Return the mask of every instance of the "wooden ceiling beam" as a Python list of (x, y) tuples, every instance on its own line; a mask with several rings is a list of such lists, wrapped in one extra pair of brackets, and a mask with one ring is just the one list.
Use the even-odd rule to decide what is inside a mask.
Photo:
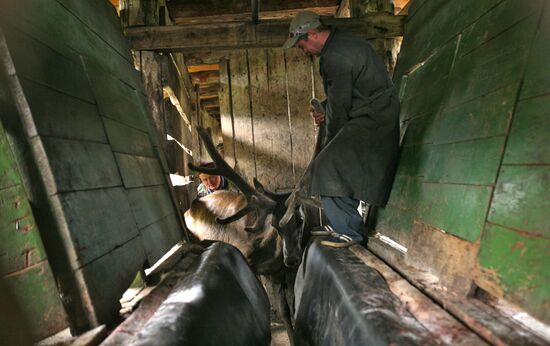
[[(289, 21), (267, 21), (254, 25), (250, 23), (205, 24), (189, 26), (172, 26), (134, 27), (125, 29), (126, 37), (130, 40), (133, 50), (182, 51), (195, 51), (236, 49), (281, 47), (288, 36)], [(368, 39), (397, 37), (403, 35), (403, 27), (405, 16), (395, 16), (386, 14), (372, 14), (365, 18), (324, 18), (324, 22)]]
[(205, 72), (194, 73), (191, 75), (191, 79), (193, 84), (203, 84), (208, 83), (219, 82), (220, 77), (219, 72), (220, 71), (203, 71)]
[(207, 72), (210, 71), (219, 71), (220, 68), (218, 64), (202, 64), (200, 65), (188, 65), (187, 68), (189, 73)]

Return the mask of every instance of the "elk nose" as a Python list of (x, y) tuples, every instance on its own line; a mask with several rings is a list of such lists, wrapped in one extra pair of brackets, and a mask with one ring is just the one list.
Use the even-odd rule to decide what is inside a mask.
[(297, 256), (296, 257), (292, 256), (294, 257), (287, 257), (284, 262), (285, 262), (285, 266), (289, 267), (290, 268), (294, 268), (298, 266), (301, 262), (301, 258)]

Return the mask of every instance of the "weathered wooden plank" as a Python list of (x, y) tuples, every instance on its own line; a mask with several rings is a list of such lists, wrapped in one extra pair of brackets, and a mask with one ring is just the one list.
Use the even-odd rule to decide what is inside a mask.
[(106, 143), (107, 139), (105, 133), (97, 107), (93, 104), (86, 102), (37, 83), (25, 79), (21, 79), (21, 83), (32, 113), (39, 134), (43, 136), (50, 136), (62, 138), (101, 142)]
[(521, 94), (521, 98), (531, 97), (532, 96), (545, 94), (550, 92), (550, 69), (547, 68), (547, 60), (550, 55), (550, 6), (546, 5), (545, 4), (538, 30), (531, 50), (531, 54), (527, 66), (524, 83)]
[(275, 191), (294, 187), (294, 181), (292, 173), (291, 144), (285, 76), (284, 53), (282, 49), (260, 49), (248, 51), (252, 109), (253, 117), (254, 143), (256, 168), (258, 180), (264, 183), (268, 189)]
[(171, 199), (166, 187), (161, 185), (157, 186), (146, 187), (131, 189), (127, 191), (130, 206), (138, 227), (140, 230), (147, 226), (152, 224), (160, 220), (170, 214), (174, 214), (174, 207)]
[(514, 100), (518, 91), (519, 83), (513, 83), (495, 91), (453, 107), (441, 109), (438, 113), (437, 121), (433, 130), (433, 144), (439, 144), (469, 140), (486, 137), (506, 135), (514, 108)]
[(0, 276), (9, 273), (17, 271), (40, 262), (46, 259), (46, 255), (34, 217), (25, 192), (21, 185), (17, 185), (8, 188), (0, 189), (0, 244), (3, 244), (0, 253)]
[(481, 185), (494, 185), (499, 168), (505, 142), (505, 136), (498, 136), (489, 138), (463, 142), (438, 145), (433, 145), (431, 150), (430, 159), (426, 167), (426, 174), (424, 178), (426, 182), (438, 182)]
[(294, 171), (294, 184), (298, 183), (308, 165), (312, 158), (315, 144), (315, 126), (309, 114), (310, 101), (313, 96), (312, 63), (310, 58), (305, 55), (302, 51), (296, 50), (285, 50), (286, 73), (288, 96), (288, 104), (290, 115), (290, 130), (292, 138), (292, 163)]
[(457, 58), (450, 82), (449, 96), (445, 102), (446, 106), (455, 105), (491, 92), (500, 88), (518, 81), (523, 77), (530, 47), (538, 24), (531, 16), (516, 25), (468, 54)]
[(175, 214), (171, 214), (142, 229), (140, 233), (149, 264), (151, 266), (157, 261), (179, 241), (184, 237), (176, 215)]
[(77, 57), (70, 59), (53, 50), (49, 47), (18, 30), (13, 28), (8, 25), (4, 25), (3, 28), (11, 55), (18, 74), (38, 83), (45, 85), (69, 95), (94, 103), (94, 98), (85, 74), (82, 65)]
[(485, 229), (481, 240), (477, 271), (476, 283), (494, 296), (501, 297), (523, 308), (542, 321), (550, 321), (550, 303), (547, 299), (550, 295), (550, 268), (547, 263), (550, 255), (550, 239), (534, 237), (492, 224), (488, 224)]
[(147, 133), (108, 118), (103, 118), (106, 133), (113, 151), (116, 152), (142, 156), (153, 157), (154, 153), (152, 146)]
[(254, 158), (254, 148), (252, 122), (253, 113), (251, 115), (249, 89), (248, 60), (246, 51), (235, 52), (230, 61), (232, 102), (233, 110), (233, 121), (235, 133), (234, 141), (236, 162), (235, 166), (245, 179), (251, 182), (253, 177), (256, 176), (256, 170)]
[(326, 98), (325, 92), (321, 75), (320, 74), (320, 59), (316, 57), (315, 56), (312, 60), (313, 65), (312, 69), (313, 77), (313, 92), (314, 90), (313, 96), (321, 101), (325, 100)]
[(220, 64), (220, 87), (219, 91), (220, 113), (220, 121), (224, 147), (225, 161), (232, 167), (234, 166), (236, 161), (235, 154), (234, 129), (232, 109), (232, 103), (230, 71), (229, 67), (231, 62), (228, 60), (224, 60)]
[(130, 208), (127, 196), (123, 188), (117, 188), (83, 191), (59, 194), (58, 215), (63, 215), (69, 231), (70, 231), (77, 258), (71, 264), (74, 270), (86, 265), (130, 240), (139, 234)]
[(163, 185), (166, 181), (162, 169), (157, 159), (148, 157), (123, 154), (119, 153), (115, 153), (115, 158), (117, 162), (125, 188), (130, 188), (154, 185)]
[(504, 160), (504, 164), (550, 164), (550, 141), (548, 134), (550, 131), (550, 115), (548, 111), (550, 108), (550, 96), (544, 96), (519, 102), (517, 110), (515, 114), (506, 149)]
[(534, 236), (550, 238), (550, 223), (548, 220), (547, 213), (550, 207), (550, 184), (548, 184), (550, 173), (550, 166), (546, 165), (540, 166), (511, 166), (503, 165), (500, 172), (490, 210), (488, 216), (488, 220), (496, 224), (502, 225), (522, 231)]
[(19, 306), (28, 323), (29, 329), (24, 332), (31, 335), (32, 340), (37, 341), (56, 333), (67, 326), (67, 318), (61, 302), (54, 277), (47, 261), (42, 261), (22, 271), (16, 272), (2, 278), (3, 282), (18, 299)]
[(122, 184), (113, 154), (109, 146), (105, 144), (50, 138), (44, 138), (43, 142), (47, 158), (38, 158), (40, 164), (49, 165), (54, 175), (55, 186), (49, 186), (47, 190), (53, 193), (98, 188), (117, 186)]
[[(288, 37), (289, 20), (282, 21), (265, 21), (255, 25), (249, 22), (243, 22), (216, 24), (203, 24), (180, 26), (138, 27), (125, 29), (125, 35), (129, 39), (134, 50), (160, 50), (173, 51), (182, 50), (189, 51), (238, 49), (247, 48), (280, 48)], [(355, 18), (324, 18), (325, 23), (367, 38), (381, 38), (402, 36), (402, 31), (404, 16), (396, 16), (385, 14), (372, 14), (367, 19)]]
[(482, 231), (484, 224), (486, 212), (488, 208), (492, 190), (490, 187), (465, 185), (424, 183), (422, 186), (421, 197), (418, 202), (418, 216), (421, 221), (464, 239), (471, 241), (476, 241), (479, 237)]

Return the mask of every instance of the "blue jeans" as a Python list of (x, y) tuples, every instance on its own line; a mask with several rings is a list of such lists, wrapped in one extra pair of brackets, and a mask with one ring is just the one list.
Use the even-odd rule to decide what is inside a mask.
[(337, 197), (321, 196), (321, 202), (323, 209), (331, 227), (333, 228), (335, 232), (347, 235), (357, 242), (361, 242), (363, 239), (363, 235), (366, 234), (366, 229), (362, 219), (357, 209), (359, 205), (359, 201), (349, 197)]

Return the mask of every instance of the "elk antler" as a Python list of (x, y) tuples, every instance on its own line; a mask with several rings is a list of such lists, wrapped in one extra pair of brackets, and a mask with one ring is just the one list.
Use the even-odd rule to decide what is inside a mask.
[(198, 167), (190, 163), (187, 165), (192, 170), (211, 175), (219, 175), (223, 176), (234, 183), (247, 199), (247, 205), (242, 209), (233, 215), (223, 219), (216, 219), (219, 224), (227, 224), (236, 221), (254, 210), (256, 213), (256, 219), (253, 225), (245, 228), (248, 231), (254, 233), (260, 231), (264, 226), (265, 221), (268, 215), (273, 212), (276, 202), (264, 194), (256, 190), (232, 168), (227, 163), (220, 155), (217, 151), (208, 132), (200, 126), (196, 128), (204, 144), (207, 151), (214, 162), (215, 167), (211, 168), (207, 167)]

